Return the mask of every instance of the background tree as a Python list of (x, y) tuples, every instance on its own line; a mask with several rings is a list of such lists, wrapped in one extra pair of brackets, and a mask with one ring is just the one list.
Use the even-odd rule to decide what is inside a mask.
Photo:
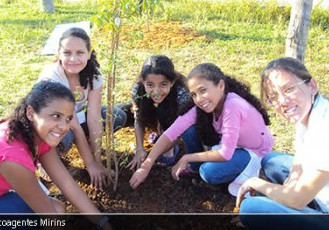
[(308, 33), (310, 25), (313, 0), (294, 0), (292, 3), (291, 13), (290, 20), (286, 42), (286, 56), (293, 57), (298, 59), (304, 63), (305, 54), (307, 45)]

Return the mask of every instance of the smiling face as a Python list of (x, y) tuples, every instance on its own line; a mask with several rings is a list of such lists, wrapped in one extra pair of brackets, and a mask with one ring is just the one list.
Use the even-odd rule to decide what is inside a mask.
[(269, 100), (273, 100), (274, 103), (272, 103), (275, 108), (277, 112), (287, 119), (291, 124), (296, 124), (298, 121), (306, 125), (308, 121), (309, 116), (312, 106), (313, 98), (317, 91), (317, 87), (316, 82), (312, 79), (308, 81), (303, 82), (303, 80), (292, 74), (283, 70), (273, 70), (268, 76), (264, 83), (266, 87), (265, 90), (265, 94)]
[(74, 103), (66, 99), (56, 98), (45, 107), (40, 110), (38, 114), (31, 106), (28, 106), (26, 114), (28, 118), (31, 122), (33, 127), (34, 132), (34, 141), (36, 146), (43, 141), (47, 143), (50, 147), (56, 147), (60, 142), (70, 128), (70, 121), (73, 119)]
[(159, 104), (163, 101), (170, 92), (170, 90), (174, 83), (170, 82), (164, 75), (158, 74), (150, 74), (149, 73), (143, 82), (144, 87), (147, 94), (149, 94), (154, 103)]
[(89, 59), (90, 59), (91, 53), (87, 48), (85, 41), (82, 38), (71, 36), (62, 40), (60, 45), (59, 52), (59, 60), (60, 60), (65, 72), (67, 76), (71, 76), (71, 75), (75, 76), (79, 74), (86, 66)]
[(203, 110), (207, 113), (215, 112), (217, 114), (215, 115), (220, 115), (220, 112), (222, 108), (223, 103), (220, 103), (223, 101), (224, 95), (225, 84), (224, 83), (221, 79), (217, 85), (213, 83), (213, 82), (203, 78), (199, 77), (195, 76), (197, 77), (190, 78), (188, 81), (188, 87), (191, 94), (194, 102), (199, 108)]

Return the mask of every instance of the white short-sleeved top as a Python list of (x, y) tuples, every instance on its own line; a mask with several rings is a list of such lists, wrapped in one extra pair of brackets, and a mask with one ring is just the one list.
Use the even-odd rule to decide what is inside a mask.
[[(38, 79), (38, 82), (44, 80), (52, 80), (60, 83), (69, 88), (70, 88), (68, 80), (66, 75), (62, 66), (59, 62), (56, 62), (46, 66), (41, 73)], [(77, 113), (83, 110), (86, 106), (88, 98), (88, 94), (90, 90), (90, 86), (88, 85), (86, 89), (82, 90), (84, 94), (82, 99), (75, 102), (75, 112)], [(93, 89), (97, 89), (101, 87), (102, 87), (103, 82), (103, 78), (101, 73), (98, 77), (98, 79), (94, 78), (93, 81)]]
[[(310, 115), (307, 127), (299, 123), (296, 128), (296, 139), (295, 143), (296, 151), (296, 160), (301, 163), (303, 173), (312, 174), (317, 170), (325, 171), (329, 172), (329, 101), (323, 97), (319, 94), (316, 99), (313, 105), (313, 108)], [(329, 212), (329, 180), (326, 184), (315, 197), (324, 212)]]

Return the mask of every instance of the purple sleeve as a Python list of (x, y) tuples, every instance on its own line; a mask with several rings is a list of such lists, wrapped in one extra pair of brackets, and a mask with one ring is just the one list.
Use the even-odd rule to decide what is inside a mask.
[(188, 128), (196, 123), (196, 106), (195, 106), (188, 111), (188, 112), (183, 115), (179, 116), (174, 122), (164, 133), (165, 136), (172, 142), (173, 142), (183, 134)]
[(242, 114), (240, 110), (239, 102), (235, 100), (235, 102), (233, 103), (227, 103), (224, 108), (222, 114), (222, 123), (221, 134), (222, 132), (221, 146), (219, 150), (223, 158), (227, 160), (231, 159), (235, 150), (236, 149), (239, 137)]

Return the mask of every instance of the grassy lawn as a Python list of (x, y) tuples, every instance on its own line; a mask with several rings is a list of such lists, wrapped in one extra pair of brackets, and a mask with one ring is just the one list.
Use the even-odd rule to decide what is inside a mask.
[(0, 41), (1, 51), (0, 64), (1, 68), (0, 75), (0, 86), (1, 90), (0, 99), (0, 117), (4, 116), (17, 101), (27, 93), (35, 82), (44, 64), (50, 62), (54, 57), (41, 56), (40, 53), (47, 39), (55, 25), (58, 24), (85, 20), (91, 17), (96, 12), (86, 6), (80, 7), (81, 5), (65, 3), (56, 6), (56, 14), (48, 14), (39, 12), (38, 1), (35, 0), (31, 1), (13, 1), (9, 4), (10, 1), (0, 1)]
[[(157, 9), (150, 24), (167, 26), (169, 22), (177, 22), (167, 30), (163, 29), (157, 36), (149, 37), (152, 45), (139, 46), (135, 45), (138, 40), (131, 43), (123, 35), (118, 55), (120, 59), (117, 76), (116, 89), (116, 102), (130, 101), (130, 88), (146, 57), (153, 54), (164, 54), (173, 59), (177, 71), (187, 74), (195, 65), (205, 62), (212, 62), (216, 64), (226, 73), (234, 76), (248, 83), (254, 94), (259, 95), (259, 80), (260, 72), (270, 60), (284, 55), (286, 34), (289, 21), (290, 8), (280, 8), (273, 2), (260, 6), (251, 1), (228, 1), (224, 4), (217, 3), (221, 1), (174, 0), (163, 1), (164, 11)], [(0, 0), (0, 45), (1, 49), (0, 64), (1, 69), (0, 74), (0, 117), (4, 117), (17, 102), (22, 97), (31, 89), (44, 65), (51, 62), (54, 56), (41, 56), (40, 52), (53, 28), (57, 24), (89, 20), (97, 13), (96, 8), (97, 0), (88, 0), (72, 2), (55, 0), (56, 13), (48, 14), (39, 12), (38, 0)], [(329, 11), (315, 9), (312, 14), (312, 21), (309, 36), (305, 64), (311, 73), (319, 83), (320, 89), (323, 93), (329, 95), (329, 33), (327, 28), (329, 24)], [(292, 152), (293, 128), (270, 110), (272, 124), (270, 128), (276, 138), (275, 150)], [(103, 73), (107, 73), (107, 54), (109, 50), (110, 40), (94, 26), (92, 30), (92, 43), (98, 55)], [(189, 33), (193, 38), (175, 45), (175, 41)], [(132, 21), (122, 21), (128, 31), (134, 27)], [(142, 17), (136, 20), (142, 27), (146, 26)], [(205, 39), (193, 39), (194, 34)], [(167, 33), (172, 33), (168, 43)], [(144, 41), (147, 36), (145, 32)]]

